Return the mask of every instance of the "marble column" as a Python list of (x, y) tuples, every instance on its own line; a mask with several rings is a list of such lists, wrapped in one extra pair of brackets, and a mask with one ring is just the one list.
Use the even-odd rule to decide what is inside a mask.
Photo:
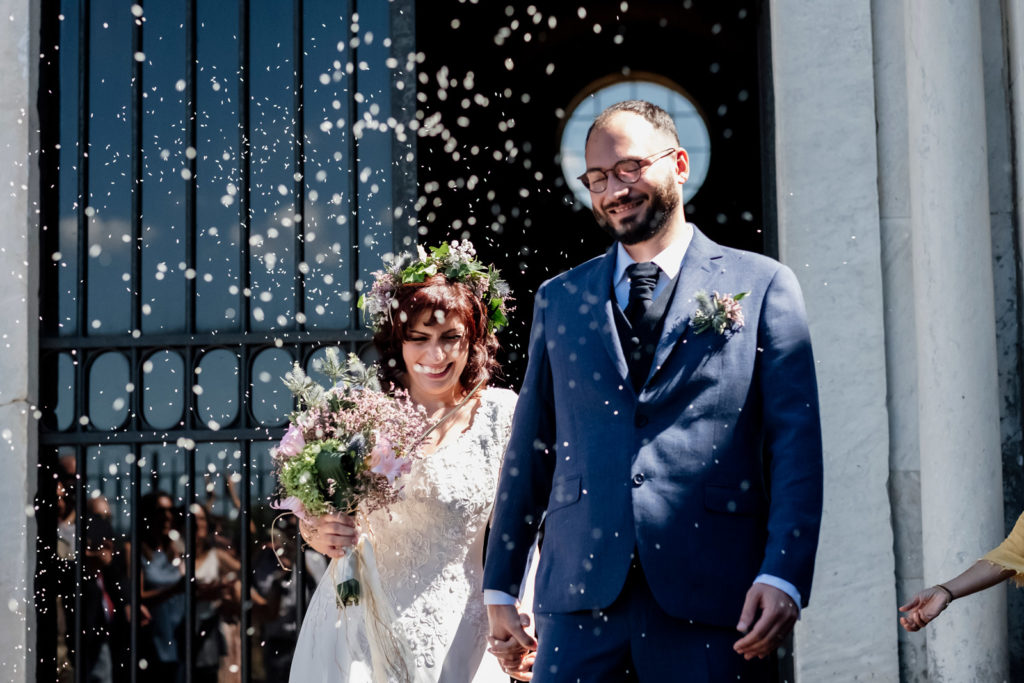
[[(923, 587), (923, 566), (921, 550), (920, 472), (917, 397), (918, 392), (916, 343), (909, 188), (906, 70), (906, 37), (903, 0), (872, 0), (872, 11), (879, 168), (878, 173), (883, 274), (888, 396), (887, 400), (890, 434), (890, 470), (889, 489), (894, 538), (895, 584), (898, 603), (902, 604)], [(900, 682), (916, 683), (927, 681), (926, 633), (910, 634), (897, 627), (900, 659)]]
[[(912, 259), (919, 391), (918, 396), (924, 584), (938, 583), (958, 574), (1001, 539), (1003, 526), (999, 414), (989, 206), (988, 166), (979, 0), (906, 0), (905, 13)], [(1005, 591), (1001, 586), (956, 605), (955, 618), (938, 619), (926, 632), (929, 681), (1004, 680), (1007, 674)]]
[(0, 497), (0, 546), (3, 550), (3, 560), (0, 564), (0, 642), (4, 642), (6, 654), (0, 660), (0, 680), (19, 681), (33, 680), (30, 629), (34, 621), (33, 603), (34, 527), (30, 513), (35, 484), (35, 449), (36, 421), (32, 415), (34, 380), (36, 288), (30, 265), (36, 257), (33, 241), (31, 189), (34, 177), (30, 165), (35, 157), (29, 154), (33, 140), (34, 104), (31, 95), (35, 63), (30, 28), (35, 11), (27, 0), (0, 0), (0, 92), (0, 169), (0, 214), (5, 218), (0, 234), (0, 276), (5, 284), (0, 289), (0, 310), (5, 318), (0, 337), (0, 469), (4, 474), (4, 495)]
[(776, 172), (780, 258), (798, 274), (807, 306), (817, 366), (825, 452), (824, 512), (811, 601), (796, 629), (794, 665), (797, 681), (899, 680), (896, 631), (893, 544), (887, 487), (889, 464), (885, 337), (877, 175), (878, 171), (870, 0), (821, 3), (792, 0), (774, 0), (770, 3), (772, 66), (774, 91)]

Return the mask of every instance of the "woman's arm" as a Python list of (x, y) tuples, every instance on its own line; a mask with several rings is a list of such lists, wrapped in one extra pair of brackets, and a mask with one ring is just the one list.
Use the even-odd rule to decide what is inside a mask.
[(177, 583), (164, 586), (158, 588), (146, 589), (144, 577), (140, 572), (139, 578), (140, 584), (140, 599), (150, 604), (156, 604), (166, 600), (175, 594), (183, 591), (185, 587), (185, 578), (183, 575)]
[(905, 616), (900, 617), (900, 624), (908, 631), (912, 632), (921, 629), (934, 619), (955, 599), (966, 596), (993, 586), (1016, 574), (1014, 570), (1004, 568), (986, 560), (978, 560), (974, 565), (950, 581), (924, 589), (916, 594), (911, 601), (898, 608), (902, 612), (907, 612)]
[(218, 561), (222, 578), (226, 575), (233, 573), (237, 574), (241, 570), (241, 565), (240, 561), (233, 553), (221, 548), (213, 548), (212, 551), (217, 553)]
[(241, 510), (241, 502), (233, 478), (230, 476), (226, 476), (226, 486), (232, 503), (237, 510)]

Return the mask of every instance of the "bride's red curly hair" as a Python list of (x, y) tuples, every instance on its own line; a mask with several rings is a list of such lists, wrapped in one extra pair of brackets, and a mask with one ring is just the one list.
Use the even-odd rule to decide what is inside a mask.
[(451, 282), (442, 274), (437, 274), (420, 283), (401, 284), (394, 296), (398, 306), (392, 309), (391, 320), (387, 322), (375, 333), (373, 341), (381, 356), (379, 376), (384, 387), (389, 383), (406, 388), (405, 376), (407, 371), (402, 355), (402, 344), (407, 340), (410, 324), (420, 319), (424, 312), (442, 311), (446, 317), (457, 316), (464, 322), (469, 349), (467, 363), (459, 379), (461, 387), (467, 392), (483, 379), (485, 385), (501, 369), (497, 359), (499, 344), (495, 334), (489, 332), (487, 311), (482, 301), (462, 282)]

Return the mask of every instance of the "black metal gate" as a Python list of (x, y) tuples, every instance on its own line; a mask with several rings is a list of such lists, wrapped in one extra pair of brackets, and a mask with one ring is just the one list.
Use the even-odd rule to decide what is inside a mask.
[(273, 486), (268, 452), (293, 404), (280, 379), (295, 361), (308, 368), (328, 344), (364, 354), (370, 338), (355, 309), (356, 292), (385, 255), (413, 243), (416, 188), (413, 133), (405, 128), (415, 100), (412, 3), (365, 0), (161, 0), (45, 0), (40, 9), (41, 274), (39, 486), (37, 499), (36, 642), (38, 680), (80, 680), (109, 665), (112, 680), (218, 680), (282, 680), (310, 582), (303, 569), (317, 559), (297, 546), (289, 520), (277, 521), (266, 503)]

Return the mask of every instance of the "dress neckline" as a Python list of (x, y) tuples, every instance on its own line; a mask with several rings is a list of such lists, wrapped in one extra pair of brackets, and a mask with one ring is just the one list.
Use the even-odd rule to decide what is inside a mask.
[(457, 444), (464, 438), (475, 430), (478, 424), (479, 412), (484, 403), (486, 394), (490, 391), (490, 387), (486, 387), (480, 390), (477, 400), (472, 408), (469, 422), (465, 428), (451, 438), (448, 442), (439, 444), (434, 450), (429, 453), (424, 453), (423, 458), (429, 458), (441, 451), (446, 450)]

